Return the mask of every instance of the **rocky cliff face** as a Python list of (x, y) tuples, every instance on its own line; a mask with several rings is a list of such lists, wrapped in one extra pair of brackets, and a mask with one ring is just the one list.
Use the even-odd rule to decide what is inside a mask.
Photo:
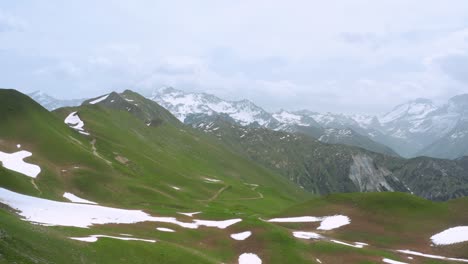
[(393, 178), (393, 181), (399, 182), (398, 179), (392, 177), (391, 175), (392, 174), (389, 170), (384, 167), (377, 166), (371, 157), (367, 155), (363, 154), (352, 155), (352, 163), (350, 169), (349, 177), (359, 189), (362, 192), (389, 191), (394, 191), (394, 189), (391, 185), (387, 180), (388, 176)]

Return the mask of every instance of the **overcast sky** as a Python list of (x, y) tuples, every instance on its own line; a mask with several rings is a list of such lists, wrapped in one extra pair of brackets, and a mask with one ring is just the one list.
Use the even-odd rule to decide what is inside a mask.
[(441, 102), (454, 95), (468, 92), (468, 0), (409, 0), (275, 1), (238, 0), (234, 1), (212, 0), (131, 1), (59, 0), (35, 0), (0, 1), (0, 87), (15, 88), (25, 92), (42, 90), (58, 98), (77, 98), (97, 96), (112, 90), (134, 89), (147, 92), (165, 85), (188, 91), (204, 91), (231, 100), (247, 98), (268, 110), (276, 110), (280, 108), (356, 113), (381, 113), (404, 101), (422, 97)]

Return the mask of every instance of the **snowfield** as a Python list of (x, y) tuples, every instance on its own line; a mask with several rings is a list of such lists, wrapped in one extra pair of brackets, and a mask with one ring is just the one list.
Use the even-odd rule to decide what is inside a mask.
[(91, 204), (97, 205), (97, 203), (84, 199), (81, 198), (73, 194), (66, 192), (63, 195), (63, 197), (69, 200), (74, 203), (78, 203)]
[(287, 223), (291, 223), (312, 222), (321, 222), (319, 227), (316, 229), (321, 230), (332, 230), (340, 227), (346, 225), (350, 224), (350, 220), (349, 217), (341, 215), (336, 215), (332, 216), (319, 217), (309, 216), (294, 217), (286, 218), (276, 218), (268, 220), (268, 222)]
[(185, 228), (196, 229), (202, 226), (224, 229), (232, 225), (242, 221), (242, 219), (233, 219), (217, 221), (213, 220), (201, 220), (195, 219), (190, 223), (182, 222), (173, 217), (154, 217), (140, 210), (130, 210), (113, 208), (96, 205), (61, 202), (33, 197), (13, 192), (0, 187), (0, 203), (3, 203), (17, 210), (19, 214), (24, 217), (27, 221), (43, 225), (54, 226), (69, 226), (85, 228), (98, 224), (130, 224), (142, 222), (161, 222), (174, 224)]
[(23, 159), (32, 156), (33, 153), (23, 150), (11, 154), (0, 151), (0, 160), (2, 163), (3, 167), (16, 172), (20, 173), (29, 177), (36, 178), (41, 171), (40, 167), (36, 165), (24, 162)]
[(136, 238), (128, 237), (121, 237), (102, 235), (90, 235), (92, 236), (84, 237), (70, 237), (70, 239), (76, 240), (84, 242), (94, 243), (94, 242), (98, 241), (99, 238), (109, 238), (121, 240), (130, 241), (142, 241), (146, 242), (155, 243), (156, 241), (157, 240), (152, 240)]
[(468, 241), (468, 226), (458, 226), (456, 227), (450, 228), (431, 237), (432, 242), (436, 245), (447, 245), (464, 242)]
[(250, 231), (247, 231), (243, 232), (235, 234), (232, 234), (229, 236), (235, 240), (239, 240), (241, 241), (246, 239), (251, 236), (252, 232)]
[(262, 261), (256, 254), (250, 253), (244, 253), (240, 255), (238, 261), (239, 264), (261, 264), (262, 262)]

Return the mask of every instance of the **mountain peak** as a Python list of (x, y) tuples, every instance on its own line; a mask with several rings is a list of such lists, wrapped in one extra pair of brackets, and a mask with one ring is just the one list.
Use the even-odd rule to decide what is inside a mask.
[(242, 125), (248, 125), (256, 123), (262, 126), (268, 126), (278, 121), (273, 116), (249, 100), (232, 101), (224, 100), (214, 95), (203, 93), (194, 93), (186, 92), (169, 87), (165, 87), (154, 91), (150, 99), (158, 103), (167, 109), (181, 121), (184, 122), (189, 115), (202, 114), (210, 116), (214, 114), (227, 114), (237, 122)]
[(382, 117), (380, 118), (380, 122), (384, 124), (393, 122), (401, 120), (410, 120), (421, 119), (425, 117), (432, 112), (438, 109), (438, 108), (431, 100), (423, 98), (417, 98), (406, 103), (398, 105), (391, 111), (387, 113)]

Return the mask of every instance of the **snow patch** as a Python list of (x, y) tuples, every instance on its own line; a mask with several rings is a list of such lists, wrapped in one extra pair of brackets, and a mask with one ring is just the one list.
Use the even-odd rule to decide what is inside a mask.
[(294, 233), (293, 231), (293, 236), (297, 238), (306, 239), (321, 239), (322, 237), (322, 236), (316, 233), (312, 232), (295, 231)]
[(84, 237), (70, 237), (70, 239), (76, 240), (84, 242), (94, 243), (94, 242), (98, 241), (99, 238), (109, 238), (121, 240), (130, 241), (142, 241), (146, 242), (155, 243), (156, 241), (157, 240), (152, 240), (136, 238), (128, 237), (121, 237), (102, 235), (90, 235), (92, 236)]
[(63, 195), (63, 197), (69, 200), (74, 203), (94, 204), (96, 205), (97, 203), (84, 199), (81, 198), (71, 193), (65, 192)]
[(239, 264), (261, 264), (262, 262), (262, 261), (256, 254), (250, 253), (244, 253), (239, 256), (238, 261)]
[(242, 219), (234, 219), (217, 221), (211, 220), (199, 220), (195, 219), (194, 222), (194, 224), (198, 226), (215, 227), (220, 229), (224, 229), (230, 226), (242, 221)]
[(344, 242), (336, 240), (331, 240), (331, 242), (338, 244), (345, 245), (351, 247), (358, 248), (362, 248), (365, 246), (361, 244), (351, 244)]
[(167, 228), (159, 227), (155, 229), (159, 230), (157, 231), (168, 232), (175, 232), (175, 230)]
[(106, 99), (107, 99), (110, 94), (106, 94), (108, 95), (105, 95), (94, 100), (89, 102), (91, 104), (96, 104), (100, 102), (105, 100)]
[(468, 226), (458, 226), (456, 227), (450, 228), (431, 237), (432, 242), (436, 245), (447, 245), (464, 242), (468, 241)]
[(396, 251), (404, 254), (418, 256), (434, 259), (448, 260), (460, 262), (468, 263), (468, 259), (452, 258), (435, 255), (421, 253), (419, 252), (408, 250), (398, 250)]
[(350, 220), (349, 217), (341, 215), (335, 215), (333, 216), (318, 217), (310, 216), (293, 217), (287, 218), (276, 218), (268, 220), (268, 222), (287, 223), (313, 222), (321, 222), (320, 225), (317, 229), (320, 230), (332, 230), (340, 227), (346, 225), (350, 224)]
[(84, 130), (84, 123), (77, 114), (77, 112), (76, 111), (71, 113), (65, 118), (64, 123), (68, 125), (68, 126), (82, 134), (87, 135), (89, 135), (89, 133), (85, 131)]
[(216, 183), (218, 182), (221, 182), (221, 180), (210, 178), (205, 178), (207, 177), (203, 178), (206, 180), (204, 181)]
[(229, 236), (235, 240), (244, 240), (251, 236), (251, 231), (247, 231), (243, 232), (234, 234), (232, 234)]
[(303, 217), (298, 217), (280, 218), (274, 218), (267, 221), (269, 222), (288, 223), (307, 222), (317, 222), (322, 221), (322, 218), (320, 217), (306, 216), (301, 216)]
[(186, 216), (193, 217), (193, 215), (201, 213), (202, 212), (194, 212), (188, 213), (178, 212), (178, 214), (185, 215)]
[(0, 160), (3, 166), (8, 169), (25, 175), (29, 177), (36, 178), (41, 171), (40, 167), (36, 165), (24, 162), (24, 160), (22, 159), (32, 156), (32, 153), (28, 151), (23, 150), (13, 153), (7, 153), (0, 151)]
[(385, 258), (383, 260), (384, 263), (397, 264), (408, 264), (408, 263), (397, 261)]

